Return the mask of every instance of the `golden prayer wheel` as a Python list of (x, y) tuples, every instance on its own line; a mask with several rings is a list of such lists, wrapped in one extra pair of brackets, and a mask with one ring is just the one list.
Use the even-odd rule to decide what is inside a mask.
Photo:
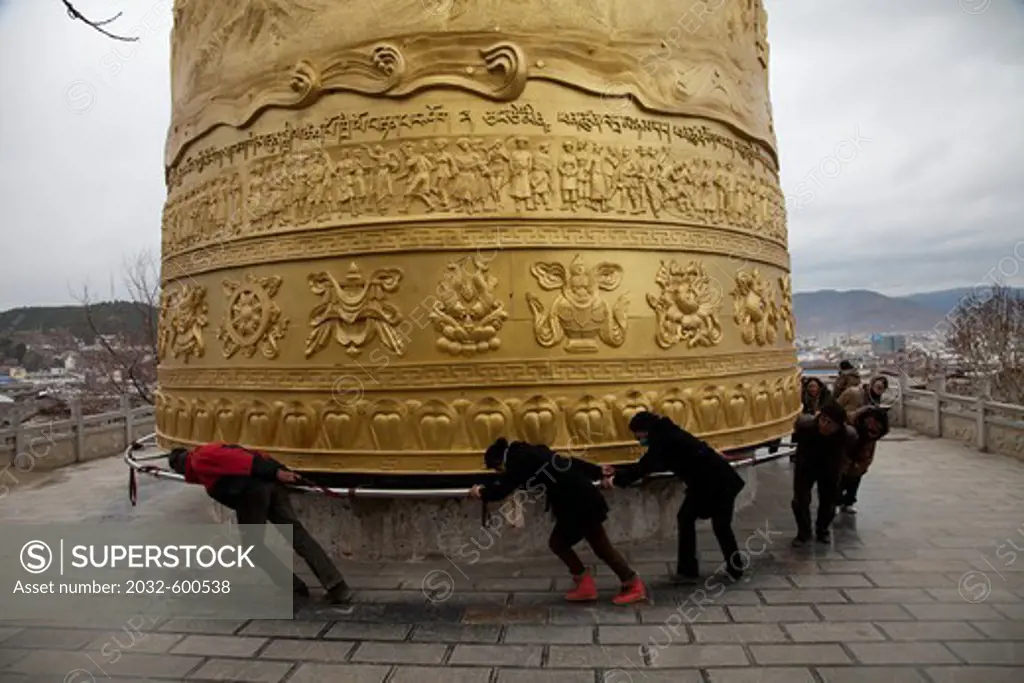
[(723, 450), (754, 446), (788, 434), (800, 404), (785, 220), (767, 83), (766, 19), (761, 0), (586, 0), (187, 0), (177, 1), (172, 42), (173, 115), (166, 150), (167, 199), (163, 220), (158, 433), (163, 446), (222, 440), (265, 450), (297, 469), (331, 473), (456, 474), (481, 471), (483, 449), (499, 435), (569, 449), (599, 463), (632, 459), (629, 417), (643, 408), (667, 415)]

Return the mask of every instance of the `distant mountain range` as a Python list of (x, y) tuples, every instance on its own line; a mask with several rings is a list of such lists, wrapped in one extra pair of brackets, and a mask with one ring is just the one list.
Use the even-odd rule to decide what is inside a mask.
[[(950, 312), (956, 308), (960, 300), (971, 292), (973, 288), (960, 288), (896, 297), (889, 297), (870, 290), (824, 290), (794, 293), (793, 300), (799, 334), (917, 332), (930, 330)], [(16, 332), (66, 330), (83, 340), (91, 341), (93, 334), (87, 323), (81, 306), (27, 307), (0, 312), (0, 339)], [(96, 304), (94, 318), (101, 334), (113, 334), (127, 332), (143, 320), (138, 305), (127, 302)], [(1024, 294), (1024, 289), (1016, 289), (1018, 293)]]
[[(974, 288), (958, 288), (945, 290), (919, 293), (900, 297), (889, 297), (870, 290), (851, 290), (847, 291), (827, 290), (794, 293), (793, 298), (798, 333), (802, 335), (837, 333), (923, 332), (931, 330), (948, 314), (956, 309), (962, 298), (973, 292)], [(1016, 289), (1017, 294), (1024, 293), (1024, 289)], [(978, 288), (978, 294), (983, 295), (983, 290)]]

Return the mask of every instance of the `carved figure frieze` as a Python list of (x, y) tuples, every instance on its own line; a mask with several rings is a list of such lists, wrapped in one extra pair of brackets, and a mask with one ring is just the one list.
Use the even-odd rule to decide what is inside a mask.
[(599, 348), (598, 340), (611, 347), (619, 347), (624, 343), (628, 322), (627, 314), (628, 300), (624, 293), (613, 304), (603, 299), (602, 292), (614, 292), (621, 284), (624, 269), (620, 265), (604, 261), (591, 267), (586, 266), (580, 256), (576, 255), (568, 268), (557, 262), (538, 262), (531, 267), (530, 272), (543, 290), (560, 292), (547, 309), (533, 293), (526, 293), (526, 299), (534, 318), (534, 332), (537, 343), (546, 349), (564, 342), (566, 351), (574, 353), (597, 352)]
[(744, 343), (765, 346), (774, 344), (776, 340), (779, 315), (771, 284), (763, 277), (758, 269), (737, 271), (735, 278), (735, 287), (732, 293), (733, 299), (734, 321), (739, 326)]
[(671, 147), (608, 145), (580, 138), (550, 139), (515, 136), (510, 138), (477, 136), (334, 146), (311, 144), (249, 163), (244, 187), (236, 173), (204, 182), (186, 192), (171, 195), (164, 214), (165, 249), (170, 254), (232, 239), (344, 220), (353, 222), (391, 215), (422, 214), (474, 215), (509, 212), (558, 215), (569, 214), (659, 218), (663, 213), (688, 223), (735, 226), (779, 243), (786, 239), (784, 199), (773, 176), (743, 163), (686, 155)]
[(274, 299), (280, 288), (283, 280), (280, 276), (257, 277), (248, 272), (242, 281), (225, 278), (222, 285), (226, 302), (224, 315), (216, 337), (222, 341), (224, 358), (229, 359), (240, 351), (246, 358), (252, 358), (258, 350), (266, 359), (275, 359), (279, 353), (279, 342), (284, 336), (289, 323)]
[(471, 355), (499, 349), (501, 342), (497, 335), (508, 317), (504, 304), (495, 297), (497, 278), (492, 275), (486, 262), (481, 258), (474, 256), (450, 262), (438, 288), (439, 299), (428, 315), (438, 333), (437, 345), (439, 349), (453, 355)]
[(203, 338), (203, 329), (208, 325), (208, 305), (206, 301), (206, 288), (194, 283), (186, 283), (172, 286), (166, 286), (161, 296), (161, 305), (158, 323), (158, 357), (165, 361), (169, 356), (187, 363), (191, 358), (202, 357), (205, 352), (205, 344)]
[(312, 273), (308, 277), (310, 289), (324, 300), (310, 312), (309, 324), (312, 329), (307, 338), (305, 346), (305, 355), (308, 359), (325, 348), (333, 338), (350, 356), (359, 356), (368, 342), (379, 339), (383, 346), (397, 355), (403, 355), (407, 341), (396, 327), (403, 319), (400, 310), (387, 299), (398, 290), (404, 273), (400, 268), (384, 268), (373, 270), (368, 277), (353, 261), (343, 279), (337, 279), (328, 272)]
[(668, 263), (662, 261), (654, 280), (661, 290), (659, 295), (647, 294), (647, 303), (654, 309), (657, 326), (655, 340), (662, 349), (669, 349), (682, 342), (687, 348), (712, 347), (721, 343), (723, 336), (717, 310), (721, 299), (721, 292), (700, 262), (692, 261), (685, 266), (679, 265), (673, 260)]

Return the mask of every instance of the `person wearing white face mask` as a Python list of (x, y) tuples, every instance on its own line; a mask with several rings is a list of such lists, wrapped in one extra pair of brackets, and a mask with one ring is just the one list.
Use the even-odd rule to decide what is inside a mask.
[(728, 574), (735, 580), (741, 578), (743, 572), (742, 559), (732, 526), (736, 498), (745, 485), (745, 481), (737, 474), (729, 461), (716, 450), (667, 418), (644, 410), (632, 417), (629, 427), (640, 444), (647, 447), (646, 453), (635, 463), (617, 471), (611, 466), (604, 467), (605, 485), (625, 487), (650, 474), (670, 471), (686, 483), (686, 495), (677, 515), (678, 525), (677, 573), (674, 578), (677, 583), (695, 583), (700, 579), (695, 527), (697, 519), (709, 519), (724, 556)]

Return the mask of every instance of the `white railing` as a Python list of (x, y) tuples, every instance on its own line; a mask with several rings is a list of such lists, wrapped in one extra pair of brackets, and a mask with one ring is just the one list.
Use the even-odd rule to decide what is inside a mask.
[(83, 415), (79, 402), (71, 403), (71, 419), (37, 420), (30, 422), (22, 422), (19, 414), (15, 413), (12, 427), (0, 430), (0, 471), (12, 467), (18, 471), (49, 470), (69, 464), (117, 455), (129, 444), (154, 430), (155, 418), (153, 406), (131, 408), (127, 397), (122, 397), (120, 410), (91, 415)]
[(981, 398), (948, 393), (941, 388), (936, 391), (905, 389), (901, 391), (896, 418), (898, 425), (929, 436), (959, 440), (983, 452), (992, 452), (1024, 459), (1024, 406), (991, 401)]

